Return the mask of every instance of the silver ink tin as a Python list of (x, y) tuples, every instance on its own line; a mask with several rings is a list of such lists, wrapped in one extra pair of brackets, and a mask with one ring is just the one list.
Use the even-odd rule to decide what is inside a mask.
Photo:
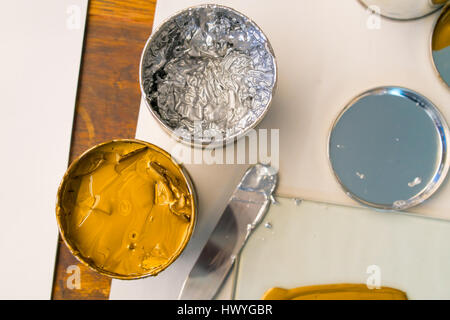
[(267, 38), (259, 27), (249, 18), (233, 9), (223, 6), (209, 4), (191, 7), (175, 14), (160, 25), (149, 38), (142, 53), (140, 67), (140, 85), (147, 107), (163, 128), (176, 139), (188, 144), (199, 147), (226, 144), (244, 135), (261, 121), (267, 112), (275, 92), (277, 80), (277, 66), (273, 50)]
[(419, 204), (431, 196), (444, 181), (449, 168), (448, 145), (449, 130), (444, 118), (432, 102), (423, 96), (406, 88), (389, 86), (377, 88), (367, 91), (351, 100), (339, 115), (332, 126), (328, 140), (328, 158), (335, 177), (348, 196), (363, 204), (377, 209), (392, 210), (403, 210)]

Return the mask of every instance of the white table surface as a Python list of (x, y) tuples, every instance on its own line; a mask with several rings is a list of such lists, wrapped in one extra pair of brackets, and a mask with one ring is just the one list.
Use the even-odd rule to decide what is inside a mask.
[[(365, 90), (384, 85), (399, 85), (418, 91), (436, 104), (446, 118), (450, 119), (450, 91), (438, 78), (432, 66), (429, 46), (433, 23), (437, 13), (416, 21), (400, 22), (381, 18), (379, 30), (367, 28), (369, 12), (355, 0), (304, 0), (300, 1), (246, 0), (226, 0), (214, 2), (232, 7), (252, 18), (265, 32), (274, 48), (279, 70), (278, 90), (270, 110), (258, 128), (278, 128), (280, 136), (279, 152), (280, 172), (279, 195), (354, 206), (359, 206), (346, 196), (335, 180), (328, 164), (326, 152), (328, 132), (335, 118), (348, 101)], [(219, 217), (246, 166), (242, 165), (204, 165), (186, 165), (197, 188), (200, 205), (199, 219), (192, 239), (181, 257), (169, 268), (157, 277), (128, 282), (112, 280), (111, 299), (159, 299), (176, 298), (182, 285)], [(136, 137), (154, 143), (170, 152), (178, 144), (160, 128), (142, 102)], [(445, 181), (439, 191), (425, 203), (410, 211), (427, 216), (450, 219), (450, 185)], [(154, 25), (158, 26), (165, 18), (186, 7), (206, 2), (191, 0), (165, 0), (157, 2)], [(187, 151), (188, 147), (179, 147)]]

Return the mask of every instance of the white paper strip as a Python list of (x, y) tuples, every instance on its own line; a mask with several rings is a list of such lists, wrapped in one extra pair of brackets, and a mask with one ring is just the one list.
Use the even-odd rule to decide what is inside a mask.
[(2, 102), (0, 109), (0, 144), (2, 148), (0, 162), (2, 173), (0, 187), (0, 197), (2, 221), (0, 225), (0, 253), (2, 257), (0, 267), (0, 299), (48, 299), (51, 295), (57, 240), (55, 209), (57, 187), (68, 165), (70, 142), (87, 7), (88, 0), (48, 0), (44, 1), (24, 0), (3, 1), (0, 5), (0, 86)]
[[(450, 92), (439, 80), (432, 66), (429, 46), (433, 22), (437, 18), (435, 14), (419, 20), (400, 22), (374, 17), (356, 0), (304, 0), (300, 1), (246, 0), (226, 0), (214, 2), (230, 6), (252, 18), (268, 36), (277, 57), (279, 72), (278, 90), (270, 110), (258, 128), (280, 128), (280, 183), (277, 193), (281, 195), (339, 204), (358, 205), (345, 195), (335, 180), (328, 164), (326, 149), (328, 132), (335, 118), (350, 99), (370, 88), (385, 85), (399, 85), (415, 90), (426, 96), (437, 105), (446, 118), (450, 120)], [(176, 298), (183, 282), (200, 252), (220, 214), (245, 167), (234, 165), (188, 165), (200, 199), (200, 216), (194, 236), (183, 255), (167, 270), (155, 278), (129, 282), (113, 281), (110, 298), (157, 298), (161, 299)], [(151, 116), (145, 106), (141, 104), (136, 137), (153, 143), (171, 152), (175, 143), (161, 128)], [(444, 183), (440, 190), (427, 202), (411, 211), (434, 217), (450, 218), (450, 184)], [(206, 2), (191, 0), (158, 0), (154, 22), (155, 26), (174, 13), (189, 6)]]

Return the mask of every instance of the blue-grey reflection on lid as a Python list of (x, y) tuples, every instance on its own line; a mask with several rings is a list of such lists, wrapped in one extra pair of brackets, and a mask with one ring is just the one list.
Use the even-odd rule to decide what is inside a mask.
[(410, 90), (397, 87), (384, 87), (371, 90), (362, 94), (351, 102), (338, 117), (330, 133), (328, 150), (331, 165), (338, 180), (350, 196), (367, 205), (382, 209), (405, 209), (420, 203), (431, 195), (441, 183), (448, 170), (447, 148), (446, 141), (448, 134), (447, 125), (439, 112), (429, 100)]

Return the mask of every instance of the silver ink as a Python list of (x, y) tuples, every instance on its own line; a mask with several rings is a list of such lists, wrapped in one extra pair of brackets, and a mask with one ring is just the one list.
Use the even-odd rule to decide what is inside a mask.
[(148, 105), (167, 128), (177, 131), (179, 138), (196, 143), (205, 144), (223, 137), (223, 141), (242, 135), (249, 128), (253, 126), (262, 118), (272, 99), (276, 81), (276, 65), (273, 51), (267, 39), (257, 25), (246, 17), (232, 9), (215, 5), (202, 5), (185, 10), (166, 21), (152, 36), (147, 45), (142, 60), (141, 81)]

